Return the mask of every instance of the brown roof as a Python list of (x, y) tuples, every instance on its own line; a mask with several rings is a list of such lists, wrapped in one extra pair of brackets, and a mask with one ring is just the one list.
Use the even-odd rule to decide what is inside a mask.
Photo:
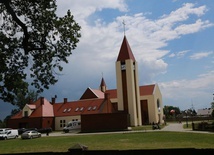
[(151, 84), (153, 85), (148, 85), (140, 86), (140, 96), (151, 95), (154, 93), (155, 85), (156, 84)]
[[(140, 91), (140, 96), (151, 95), (154, 93), (155, 85), (156, 84), (150, 84), (152, 85), (147, 85), (141, 86), (139, 87)], [(117, 98), (117, 89), (110, 89), (112, 90), (108, 90), (104, 93), (109, 93), (111, 100), (113, 98)]]
[(128, 42), (126, 38), (126, 37), (125, 35), (121, 46), (117, 60), (118, 61), (124, 61), (128, 59), (133, 59), (131, 60), (135, 61), (135, 59), (131, 49)]
[(107, 93), (111, 96), (108, 96), (112, 99), (113, 98), (117, 98), (117, 89), (112, 89), (110, 90), (106, 90), (105, 94), (106, 93)]
[(54, 112), (56, 117), (63, 116), (72, 116), (84, 114), (91, 114), (100, 113), (99, 108), (100, 110), (100, 107), (105, 100), (106, 99), (90, 99), (86, 100), (81, 100), (75, 101), (64, 103), (58, 103), (54, 104)]

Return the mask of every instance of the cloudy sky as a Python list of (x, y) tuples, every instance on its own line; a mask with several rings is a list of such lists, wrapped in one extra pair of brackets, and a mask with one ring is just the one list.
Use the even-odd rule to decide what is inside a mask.
[[(164, 105), (170, 105), (178, 107), (182, 110), (189, 109), (193, 106), (196, 110), (202, 108), (209, 108), (213, 99), (214, 87), (214, 19), (213, 13), (214, 11), (214, 0), (194, 0), (196, 1), (188, 0), (57, 0), (58, 8), (57, 12), (59, 16), (63, 16), (69, 8), (74, 16), (76, 21), (80, 24), (82, 28), (81, 32), (82, 36), (78, 45), (69, 59), (69, 64), (63, 64), (64, 68), (62, 75), (58, 77), (59, 82), (41, 95), (50, 100), (55, 94), (59, 102), (66, 98), (70, 100), (78, 100), (87, 87), (98, 89), (102, 76), (103, 76), (107, 85), (108, 89), (115, 89), (116, 85), (115, 62), (117, 58), (124, 34), (123, 20), (125, 23), (125, 33), (139, 67), (139, 79), (140, 85), (144, 85), (158, 83), (162, 93)], [(0, 120), (10, 113), (13, 106), (0, 104)]]

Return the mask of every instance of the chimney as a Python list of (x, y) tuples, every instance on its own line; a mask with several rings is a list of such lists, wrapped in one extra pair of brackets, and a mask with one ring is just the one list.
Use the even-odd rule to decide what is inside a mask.
[(52, 98), (52, 104), (55, 104), (55, 98)]
[(64, 98), (64, 103), (67, 103), (67, 98)]
[(111, 94), (108, 93), (104, 93), (104, 97), (105, 99), (109, 99), (109, 95)]
[(40, 100), (41, 105), (44, 105), (44, 97), (41, 97)]
[(29, 99), (29, 104), (32, 104), (33, 102), (33, 101), (30, 97)]

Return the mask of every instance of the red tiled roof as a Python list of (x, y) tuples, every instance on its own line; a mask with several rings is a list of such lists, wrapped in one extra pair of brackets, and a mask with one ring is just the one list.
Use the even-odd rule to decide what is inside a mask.
[(101, 104), (103, 103), (105, 99), (87, 99), (89, 100), (84, 99), (86, 100), (81, 100), (75, 101), (64, 103), (58, 103), (54, 104), (54, 109), (55, 117), (64, 116), (72, 116), (84, 114), (91, 114), (100, 113), (99, 109), (100, 109)]
[(104, 98), (104, 93), (102, 91), (94, 89), (88, 88), (86, 90), (81, 97), (80, 100), (87, 99), (100, 98)]
[(131, 49), (128, 42), (126, 38), (126, 37), (125, 35), (121, 46), (117, 60), (118, 61), (124, 61), (128, 59), (133, 59), (131, 60), (135, 61), (135, 59)]
[(105, 94), (106, 93), (107, 93), (111, 96), (108, 96), (112, 99), (113, 98), (117, 98), (117, 89), (112, 89), (110, 90), (106, 90)]
[(155, 84), (151, 84), (153, 85), (148, 85), (140, 86), (140, 96), (151, 95), (153, 94), (155, 88)]
[(35, 105), (29, 104), (31, 105), (27, 104), (26, 104), (31, 110), (36, 109), (36, 105)]
[[(29, 117), (29, 118), (36, 117), (54, 117), (54, 113), (53, 106), (49, 101), (44, 98), (41, 98), (39, 99), (35, 102), (29, 105), (28, 103), (27, 105), (32, 111), (33, 109), (33, 111)], [(13, 119), (22, 118), (22, 111), (20, 111), (20, 112), (12, 117), (10, 118)]]
[(15, 119), (22, 118), (22, 111), (19, 111), (19, 112), (11, 117), (11, 119)]
[(53, 117), (54, 115), (53, 106), (47, 99), (43, 98), (43, 102), (44, 101), (42, 104), (42, 98), (41, 98), (34, 103), (36, 106), (36, 110), (32, 112), (32, 114), (28, 117)]

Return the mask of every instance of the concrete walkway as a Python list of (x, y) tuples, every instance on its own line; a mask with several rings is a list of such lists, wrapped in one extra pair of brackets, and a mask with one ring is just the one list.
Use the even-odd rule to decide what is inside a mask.
[(197, 133), (210, 134), (214, 134), (214, 132), (202, 131), (194, 131), (191, 129), (184, 129), (183, 126), (185, 123), (169, 123), (168, 125), (167, 123), (167, 126), (166, 126), (160, 130), (163, 131), (167, 131), (182, 132), (186, 132)]
[(164, 131), (190, 131), (190, 129), (185, 129), (183, 128), (183, 124), (181, 123), (169, 123), (168, 125), (167, 123), (167, 126), (166, 126), (160, 130)]
[[(109, 134), (124, 133), (141, 132), (159, 132), (164, 131), (181, 132), (188, 132), (195, 133), (210, 134), (214, 134), (214, 132), (198, 131), (194, 131), (191, 129), (184, 129), (183, 126), (185, 123), (167, 123), (167, 126), (166, 126), (160, 130), (144, 130), (130, 131), (126, 131), (110, 132), (106, 132), (90, 133), (85, 133), (71, 132), (67, 133), (59, 132), (54, 132), (49, 134), (49, 136), (71, 136), (84, 135), (101, 134)], [(46, 136), (44, 133), (43, 136)]]

